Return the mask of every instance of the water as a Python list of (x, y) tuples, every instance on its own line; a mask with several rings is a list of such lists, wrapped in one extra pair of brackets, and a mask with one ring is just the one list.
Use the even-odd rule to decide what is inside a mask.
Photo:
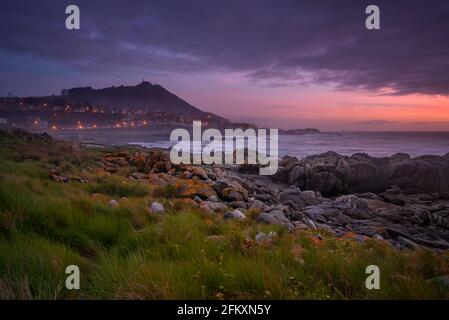
[[(279, 156), (289, 155), (301, 158), (310, 155), (314, 155), (330, 151), (334, 151), (343, 155), (351, 155), (355, 153), (363, 152), (375, 157), (381, 157), (390, 156), (398, 152), (407, 153), (413, 157), (424, 155), (444, 155), (449, 152), (449, 132), (345, 132), (341, 133), (329, 133), (297, 135), (283, 135), (279, 136)], [(158, 140), (159, 141), (135, 142), (130, 143), (149, 147), (169, 148), (173, 146), (174, 142)]]

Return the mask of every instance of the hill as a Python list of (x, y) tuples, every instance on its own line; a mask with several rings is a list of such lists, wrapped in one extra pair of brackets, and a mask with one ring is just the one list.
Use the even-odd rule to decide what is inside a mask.
[(154, 85), (146, 81), (143, 82), (135, 86), (129, 86), (109, 87), (101, 89), (94, 89), (91, 87), (83, 87), (62, 90), (62, 95), (66, 96), (67, 100), (73, 103), (89, 103), (93, 105), (100, 105), (110, 109), (129, 110), (142, 110), (148, 112), (163, 112), (179, 114), (201, 115), (206, 113), (193, 106), (159, 85)]

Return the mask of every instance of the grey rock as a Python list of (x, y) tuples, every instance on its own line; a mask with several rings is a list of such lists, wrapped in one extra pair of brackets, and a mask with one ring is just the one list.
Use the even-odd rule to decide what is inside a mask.
[(223, 211), (227, 209), (228, 207), (227, 205), (221, 202), (214, 202), (206, 201), (205, 203), (211, 210), (215, 212), (216, 211)]
[(386, 227), (385, 230), (388, 234), (390, 237), (394, 239), (398, 237), (408, 238), (411, 236), (403, 229), (399, 229), (399, 227), (395, 226), (396, 227), (390, 226), (392, 227)]
[(293, 223), (293, 224), (295, 228), (295, 229), (300, 230), (307, 230), (311, 228), (307, 225), (301, 222), (297, 221), (296, 221), (294, 222)]
[(238, 210), (233, 210), (235, 211), (229, 211), (224, 214), (223, 218), (226, 219), (233, 219), (242, 220), (246, 219), (246, 217), (242, 212)]
[(252, 203), (249, 209), (257, 209), (261, 211), (266, 211), (268, 208), (269, 207), (262, 202), (262, 201), (255, 199)]
[(282, 211), (278, 210), (274, 210), (276, 211), (262, 213), (258, 216), (256, 220), (258, 223), (275, 224), (286, 226), (290, 229), (294, 229), (294, 225), (286, 218)]
[(395, 239), (401, 244), (401, 245), (409, 249), (415, 250), (421, 247), (416, 243), (412, 241), (401, 236), (400, 236)]
[(234, 202), (229, 202), (228, 205), (229, 206), (233, 208), (242, 209), (246, 210), (248, 206), (248, 204), (246, 202), (242, 201), (232, 201)]
[(108, 203), (110, 207), (115, 208), (119, 206), (119, 204), (117, 200), (113, 199), (108, 202)]
[(161, 203), (157, 202), (153, 202), (150, 206), (151, 211), (157, 213), (161, 213), (159, 214), (165, 213), (165, 211), (164, 207)]
[(314, 221), (308, 218), (307, 218), (303, 220), (304, 223), (314, 230), (317, 230), (317, 226), (315, 225)]
[(217, 202), (218, 200), (217, 196), (213, 195), (211, 196), (207, 199), (207, 200), (211, 202)]

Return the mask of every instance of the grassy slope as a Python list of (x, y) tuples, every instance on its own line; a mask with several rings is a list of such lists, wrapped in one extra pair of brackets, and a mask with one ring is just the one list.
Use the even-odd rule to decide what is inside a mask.
[[(197, 299), (242, 298), (300, 299), (307, 298), (329, 299), (374, 298), (448, 298), (449, 294), (435, 285), (426, 284), (425, 279), (449, 273), (449, 259), (447, 254), (437, 254), (426, 251), (399, 252), (380, 242), (369, 241), (361, 245), (351, 239), (338, 239), (324, 235), (324, 240), (318, 240), (312, 232), (289, 233), (277, 227), (256, 224), (252, 218), (244, 222), (224, 221), (218, 216), (207, 215), (191, 208), (185, 208), (175, 199), (157, 199), (170, 208), (168, 214), (162, 216), (149, 213), (144, 209), (153, 201), (151, 186), (134, 183), (126, 179), (128, 172), (106, 175), (94, 165), (101, 156), (101, 151), (77, 149), (67, 144), (31, 141), (2, 133), (0, 137), (0, 298), (70, 299), (75, 298)], [(55, 183), (47, 176), (50, 166), (58, 166), (69, 172), (89, 178), (89, 183)], [(81, 270), (81, 291), (69, 291), (64, 288), (66, 267), (70, 264), (77, 264)], [(365, 267), (370, 264), (377, 264), (381, 270), (381, 290), (365, 290)], [(280, 236), (272, 243), (259, 244), (246, 240), (261, 231), (267, 232), (276, 230)], [(108, 207), (107, 200), (125, 197), (117, 208)], [(212, 235), (218, 235), (215, 241), (207, 239)]]

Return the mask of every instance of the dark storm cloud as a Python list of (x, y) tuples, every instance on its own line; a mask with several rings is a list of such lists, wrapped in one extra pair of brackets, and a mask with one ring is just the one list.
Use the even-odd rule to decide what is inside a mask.
[[(449, 95), (449, 4), (448, 0), (422, 1), (260, 1), (217, 1), (213, 0), (145, 1), (15, 1), (3, 0), (0, 5), (0, 57), (14, 55), (46, 60), (83, 72), (102, 74), (146, 70), (156, 72), (180, 73), (218, 71), (236, 71), (246, 73), (250, 79), (269, 83), (273, 86), (315, 84), (332, 84), (343, 90), (363, 89), (376, 90), (388, 87), (394, 90), (391, 94), (425, 93)], [(79, 4), (81, 11), (81, 31), (69, 31), (65, 29), (65, 7), (69, 4)], [(367, 31), (365, 27), (365, 6), (376, 3), (381, 9), (381, 31)]]

